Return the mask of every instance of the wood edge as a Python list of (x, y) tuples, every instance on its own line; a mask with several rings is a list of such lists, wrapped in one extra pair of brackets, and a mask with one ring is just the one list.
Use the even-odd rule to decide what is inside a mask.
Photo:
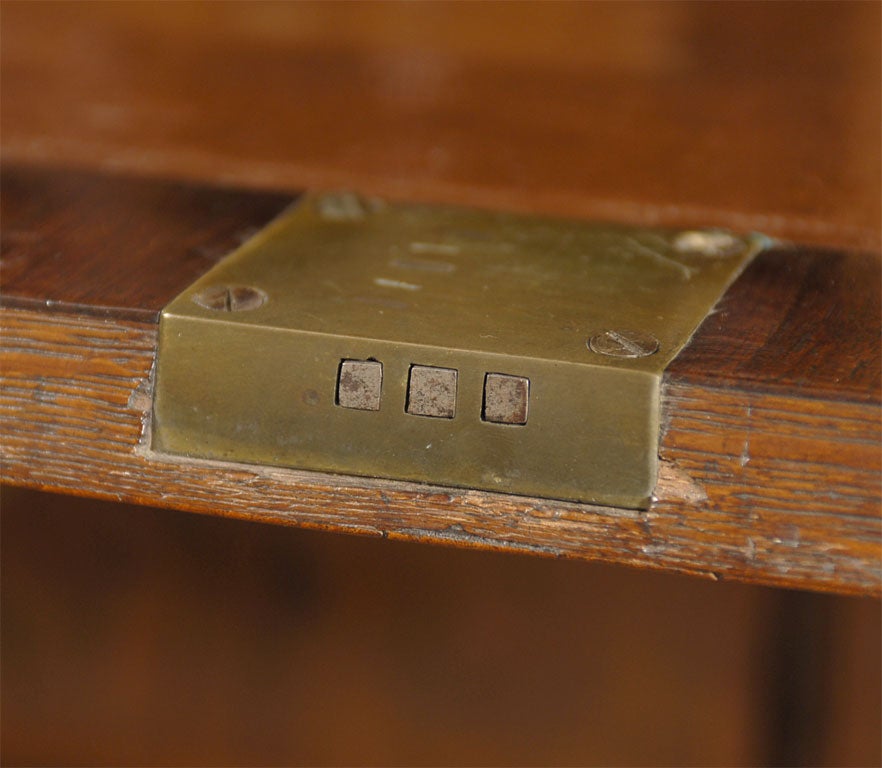
[[(106, 339), (108, 333), (139, 334), (137, 358), (140, 371), (131, 370), (133, 384), (126, 390), (128, 419), (137, 414), (139, 426), (131, 437), (129, 447), (108, 458), (132, 466), (126, 474), (145, 470), (151, 474), (133, 487), (102, 487), (93, 468), (78, 469), (75, 477), (39, 476), (32, 471), (40, 460), (39, 447), (33, 447), (27, 462), (4, 462), (3, 482), (38, 489), (301, 527), (481, 549), (610, 562), (709, 578), (849, 594), (882, 595), (882, 579), (829, 573), (795, 575), (764, 570), (756, 560), (729, 557), (715, 568), (713, 541), (702, 554), (669, 552), (657, 542), (654, 526), (675, 527), (705, 511), (695, 508), (708, 500), (707, 487), (665, 456), (664, 442), (657, 502), (646, 512), (589, 506), (498, 494), (245, 465), (152, 455), (144, 442), (151, 404), (149, 375), (155, 353), (156, 325), (148, 322), (101, 322), (101, 336)], [(71, 321), (87, 336), (94, 318), (45, 314), (41, 312), (0, 307), (5, 339), (12, 319), (37, 330)], [(205, 489), (222, 487), (242, 495), (242, 487), (256, 487), (247, 505), (217, 502), (217, 494)], [(174, 493), (161, 493), (155, 484), (180, 473), (180, 488)], [(267, 487), (286, 498), (268, 503), (259, 492)], [(555, 536), (564, 535), (563, 546), (555, 546)], [(502, 522), (500, 533), (487, 529)], [(291, 492), (297, 490), (297, 501), (292, 505)]]
[(447, 205), (523, 214), (594, 220), (626, 225), (635, 224), (690, 229), (710, 226), (745, 232), (758, 232), (777, 238), (825, 248), (877, 251), (882, 247), (882, 235), (872, 228), (777, 213), (763, 213), (686, 203), (676, 204), (598, 197), (551, 190), (533, 189), (528, 199), (519, 191), (492, 185), (482, 187), (450, 181), (407, 182), (382, 176), (357, 174), (344, 170), (319, 169), (281, 163), (266, 164), (211, 156), (189, 148), (166, 151), (158, 164), (155, 157), (147, 165), (125, 150), (107, 152), (107, 148), (62, 141), (48, 150), (44, 141), (36, 152), (29, 141), (19, 142), (15, 136), (5, 137), (0, 152), (0, 165), (36, 170), (59, 169), (133, 179), (146, 178), (214, 189), (231, 189), (298, 196), (293, 190), (319, 190), (350, 189), (366, 195), (428, 205)]
[(116, 321), (117, 320), (147, 323), (158, 323), (162, 311), (111, 306), (88, 305), (63, 301), (41, 300), (7, 294), (0, 294), (0, 310), (5, 308), (29, 311), (39, 313), (93, 317)]

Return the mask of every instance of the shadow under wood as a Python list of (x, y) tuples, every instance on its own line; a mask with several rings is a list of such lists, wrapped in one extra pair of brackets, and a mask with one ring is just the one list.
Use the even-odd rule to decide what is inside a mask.
[[(206, 765), (363, 764), (750, 765), (804, 760), (817, 764), (870, 764), (879, 760), (878, 603), (807, 595), (601, 566), (326, 534), (2, 488), (2, 760), (4, 764)], [(826, 705), (802, 694), (815, 682)], [(825, 638), (820, 656), (812, 650), (815, 636)]]

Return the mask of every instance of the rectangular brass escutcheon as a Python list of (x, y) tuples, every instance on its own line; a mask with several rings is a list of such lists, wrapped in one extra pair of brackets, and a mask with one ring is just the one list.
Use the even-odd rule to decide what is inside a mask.
[(389, 203), (348, 193), (308, 195), (177, 297), (162, 313), (153, 418), (153, 449), (180, 455), (414, 481), (638, 508), (647, 506), (656, 480), (660, 381), (664, 370), (750, 258), (762, 248), (765, 239), (715, 230), (679, 231), (587, 223), (445, 207)]

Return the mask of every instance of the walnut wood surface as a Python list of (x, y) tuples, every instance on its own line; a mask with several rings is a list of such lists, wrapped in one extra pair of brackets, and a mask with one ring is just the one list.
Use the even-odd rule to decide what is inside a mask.
[(400, 199), (459, 203), (605, 219), (719, 224), (809, 243), (878, 249), (880, 241), (880, 78), (880, 4), (871, 2), (795, 3), (222, 3), (3, 3), (2, 107), (0, 141), (4, 159), (188, 178), (259, 188), (351, 187)]
[(882, 357), (879, 338), (882, 327), (882, 261), (876, 253), (835, 252), (829, 249), (776, 247), (761, 255), (723, 297), (693, 339), (666, 371), (670, 382), (700, 384), (712, 379), (715, 385), (752, 388), (793, 398), (816, 398), (878, 405), (882, 399)]
[(162, 308), (185, 287), (285, 207), (292, 199), (288, 196), (214, 189), (210, 195), (194, 195), (192, 188), (171, 182), (134, 183), (130, 180), (84, 173), (2, 168), (0, 214), (3, 223), (0, 271), (3, 303), (26, 307), (156, 321)]
[[(71, 304), (49, 313), (44, 304), (71, 289), (28, 270), (28, 250), (18, 238), (14, 279), (3, 288), (1, 413), (3, 480), (20, 485), (196, 511), (380, 536), (610, 561), (770, 584), (879, 595), (882, 546), (879, 390), (878, 256), (793, 250), (765, 253), (745, 273), (670, 370), (665, 385), (661, 475), (652, 509), (643, 512), (260, 467), (158, 456), (149, 451), (150, 374), (155, 354), (156, 326), (152, 319), (133, 319), (114, 282), (98, 283), (87, 298), (103, 310), (100, 316)], [(185, 242), (174, 245), (178, 216), (160, 217), (149, 204), (167, 184), (131, 180), (127, 194), (102, 194), (102, 214), (130, 226), (107, 229), (100, 244), (70, 251), (79, 272), (111, 270), (133, 234), (152, 227), (152, 237), (170, 249), (161, 280), (167, 289), (190, 282), (193, 265), (185, 255), (199, 246), (196, 228)], [(39, 197), (40, 184), (2, 184), (4, 233), (21, 231), (17, 211), (44, 211), (49, 221), (31, 218), (25, 231), (54, 232), (53, 215), (91, 227), (90, 195), (77, 195), (79, 187), (119, 186), (119, 180), (60, 175), (68, 198), (46, 206), (9, 201), (22, 190)], [(287, 201), (242, 194), (241, 212), (230, 232), (273, 213)], [(215, 196), (235, 208), (235, 192), (176, 188), (194, 210), (210, 210)], [(214, 223), (201, 230), (207, 243), (215, 242), (219, 231)], [(28, 177), (29, 169), (11, 169), (7, 175)], [(162, 291), (145, 288), (145, 298), (154, 300)]]

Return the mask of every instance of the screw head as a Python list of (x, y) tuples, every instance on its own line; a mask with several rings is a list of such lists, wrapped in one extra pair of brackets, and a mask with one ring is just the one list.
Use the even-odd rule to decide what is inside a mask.
[(255, 287), (236, 285), (220, 285), (204, 289), (193, 296), (192, 300), (198, 305), (211, 310), (225, 312), (243, 311), (256, 309), (264, 305), (268, 299), (267, 293)]
[(349, 221), (361, 221), (369, 214), (369, 207), (361, 197), (353, 192), (342, 191), (322, 195), (316, 202), (316, 208), (320, 216), (325, 220), (342, 222)]
[(726, 232), (715, 230), (690, 230), (678, 234), (673, 241), (673, 247), (678, 253), (699, 255), (718, 258), (733, 255), (742, 250), (744, 246), (741, 240)]
[(649, 356), (656, 353), (659, 349), (659, 341), (650, 334), (638, 331), (624, 330), (606, 330), (593, 335), (587, 342), (589, 349), (597, 354), (621, 358), (640, 358)]

